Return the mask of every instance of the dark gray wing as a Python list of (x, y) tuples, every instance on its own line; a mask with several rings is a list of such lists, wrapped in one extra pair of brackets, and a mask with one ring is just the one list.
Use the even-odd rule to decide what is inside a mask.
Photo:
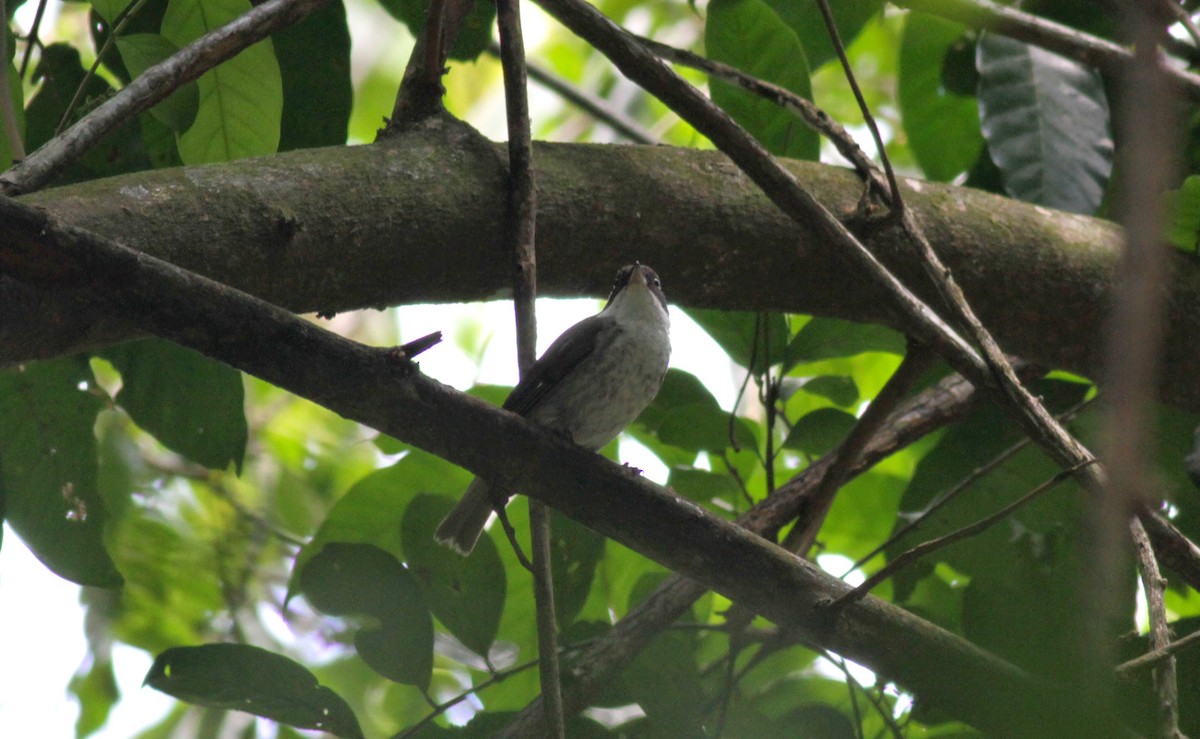
[(588, 358), (595, 350), (601, 333), (613, 320), (600, 314), (582, 320), (560, 335), (537, 361), (507, 398), (503, 408), (525, 416), (540, 401), (551, 388)]

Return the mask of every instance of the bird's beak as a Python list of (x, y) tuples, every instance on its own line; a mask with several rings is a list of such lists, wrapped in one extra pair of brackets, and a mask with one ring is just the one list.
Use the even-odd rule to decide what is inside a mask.
[(647, 284), (644, 270), (640, 265), (635, 267), (631, 276), (630, 277), (630, 282), (638, 284), (646, 288)]

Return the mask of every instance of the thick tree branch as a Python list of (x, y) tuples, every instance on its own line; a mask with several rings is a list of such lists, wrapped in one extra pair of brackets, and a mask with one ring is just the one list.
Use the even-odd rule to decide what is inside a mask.
[[(369, 146), (304, 151), (216, 166), (147, 172), (53, 190), (29, 197), (66, 220), (297, 311), (338, 311), (403, 303), (479, 300), (506, 294), (506, 257), (493, 246), (501, 241), (504, 185), (495, 145), (476, 146), (470, 136), (449, 127), (404, 137), (403, 147)], [(790, 222), (720, 154), (673, 148), (545, 144), (534, 146), (539, 168), (539, 283), (545, 296), (597, 294), (632, 242), (639, 245), (638, 256), (672, 279), (674, 299), (683, 305), (729, 309), (785, 311), (890, 323), (879, 291), (853, 270), (810, 228)], [(963, 188), (903, 179), (906, 201), (979, 314), (1007, 350), (1040, 364), (1098, 376), (1103, 326), (1122, 242), (1120, 230), (1105, 221), (1066, 214)], [(39, 293), (0, 277), (0, 365), (103, 346), (135, 335), (126, 322), (80, 307), (69, 296)], [(1200, 313), (1200, 266), (1183, 254), (1171, 254), (1161, 398), (1188, 410), (1200, 410)], [(818, 164), (787, 164), (836, 213), (853, 213), (863, 188), (851, 172)], [(887, 230), (872, 237), (870, 248), (908, 284), (926, 284), (903, 238)], [(445, 270), (445, 255), (453, 253), (457, 270)]]
[(252, 373), (351, 418), (459, 464), (504, 488), (527, 492), (610, 537), (800, 634), (806, 640), (859, 662), (896, 681), (957, 718), (993, 732), (1012, 735), (1053, 735), (1094, 725), (1110, 729), (1117, 725), (1104, 709), (1089, 706), (1090, 716), (1074, 710), (1071, 697), (943, 630), (871, 596), (848, 607), (837, 619), (826, 619), (820, 604), (846, 591), (848, 586), (736, 525), (718, 519), (618, 465), (572, 445), (548, 431), (424, 377), (413, 364), (397, 360), (391, 352), (361, 346), (232, 289), (74, 228), (61, 227), (38, 212), (8, 200), (0, 203), (0, 269), (27, 282), (62, 289), (76, 288), (149, 330)]

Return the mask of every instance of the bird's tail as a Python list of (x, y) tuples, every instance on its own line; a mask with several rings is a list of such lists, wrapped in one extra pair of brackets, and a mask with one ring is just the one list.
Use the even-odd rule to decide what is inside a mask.
[(435, 540), (465, 556), (471, 553), (493, 509), (488, 490), (488, 485), (481, 478), (476, 478), (470, 485), (459, 502), (442, 521), (435, 532)]

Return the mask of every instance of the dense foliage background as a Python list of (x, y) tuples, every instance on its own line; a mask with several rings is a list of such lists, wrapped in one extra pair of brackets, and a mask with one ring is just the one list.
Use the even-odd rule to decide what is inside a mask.
[[(424, 721), (420, 736), (437, 736), (469, 720), (463, 736), (491, 736), (538, 694), (531, 580), (496, 527), (467, 560), (434, 546), (430, 532), (471, 479), (466, 471), (162, 339), (145, 339), (78, 356), (26, 364), (0, 371), (0, 498), (8, 525), (53, 573), (84, 586), (90, 654), (69, 686), (81, 706), (76, 736), (96, 733), (119, 700), (111, 656), (114, 642), (158, 656), (148, 682), (184, 700), (144, 736), (289, 736), (320, 724), (342, 736), (388, 736)], [(895, 167), (904, 174), (979, 188), (1064, 211), (1105, 216), (1122, 172), (1114, 172), (1113, 82), (1092, 68), (946, 17), (953, 3), (922, 2), (923, 13), (870, 0), (832, 3), (847, 52)], [(729, 366), (737, 401), (723, 406), (695, 375), (673, 368), (654, 404), (605, 455), (625, 450), (679, 495), (731, 519), (835, 449), (901, 362), (905, 338), (887, 329), (801, 315), (726, 313), (678, 308), (705, 329), (725, 353), (704, 362)], [(147, 169), (211, 163), (302, 148), (370, 142), (390, 111), (413, 37), (367, 1), (334, 2), (174, 93), (79, 160), (55, 184)], [(893, 683), (791, 639), (761, 618), (737, 631), (725, 628), (730, 602), (710, 592), (612, 679), (589, 712), (570, 721), (570, 736), (948, 736), (974, 733)], [(1086, 494), (1069, 480), (984, 531), (907, 566), (873, 592), (1042, 677), (1066, 680), (1080, 616), (1074, 597)], [(842, 487), (810, 553), (833, 574), (856, 583), (917, 543), (960, 530), (1052, 479), (1058, 469), (993, 404), (981, 403), (959, 421), (902, 448)], [(31, 42), (29, 9), (11, 3), (13, 97), (26, 150), (31, 151), (148, 68), (199, 36), (250, 9), (244, 0), (96, 0), (54, 7)], [(597, 7), (629, 30), (722, 61), (815, 101), (874, 151), (813, 0), (712, 0), (708, 3), (603, 1)], [(687, 124), (618, 74), (594, 50), (527, 7), (535, 138), (709, 147)], [(665, 568), (556, 514), (553, 529), (558, 618), (565, 658), (602, 636), (669, 576)], [(451, 55), (446, 101), (449, 110), (494, 138), (504, 137), (499, 65), (489, 53), (494, 8), (481, 1)], [(683, 72), (779, 156), (837, 161), (836, 153), (792, 113), (696, 71)], [(1175, 524), (1195, 541), (1200, 501), (1182, 466), (1197, 418), (1164, 405), (1158, 414), (1158, 489)], [(460, 363), (449, 380), (498, 405), (507, 388), (472, 382), (495, 340), (479, 312), (447, 310), (441, 352)], [(1097, 439), (1096, 390), (1087, 378), (1052, 372), (1032, 388), (1089, 445)], [(1074, 1), (1025, 3), (1022, 9), (1119, 42), (1119, 23), (1104, 3)], [(418, 335), (391, 311), (341, 315), (328, 326), (367, 343), (391, 345)], [(1146, 619), (1131, 570), (1114, 641), (1127, 656), (1145, 650)], [(1181, 249), (1194, 250), (1200, 186), (1179, 180), (1170, 238)], [(1180, 722), (1184, 733), (1200, 732), (1199, 664), (1186, 651), (1180, 658)], [(1168, 572), (1167, 606), (1178, 637), (1195, 630), (1200, 598)], [(599, 99), (600, 114), (583, 111), (537, 82), (552, 76)], [(417, 31), (426, 10), (420, 0), (383, 0), (385, 12)], [(1122, 688), (1136, 718), (1150, 702), (1145, 680)], [(1200, 59), (1191, 41), (1177, 42), (1180, 65)], [(516, 529), (526, 529), (522, 502), (509, 508)], [(1179, 155), (1186, 168), (1199, 159), (1192, 142)], [(943, 366), (925, 373), (922, 388), (949, 372)], [(246, 707), (273, 722), (220, 709)]]

